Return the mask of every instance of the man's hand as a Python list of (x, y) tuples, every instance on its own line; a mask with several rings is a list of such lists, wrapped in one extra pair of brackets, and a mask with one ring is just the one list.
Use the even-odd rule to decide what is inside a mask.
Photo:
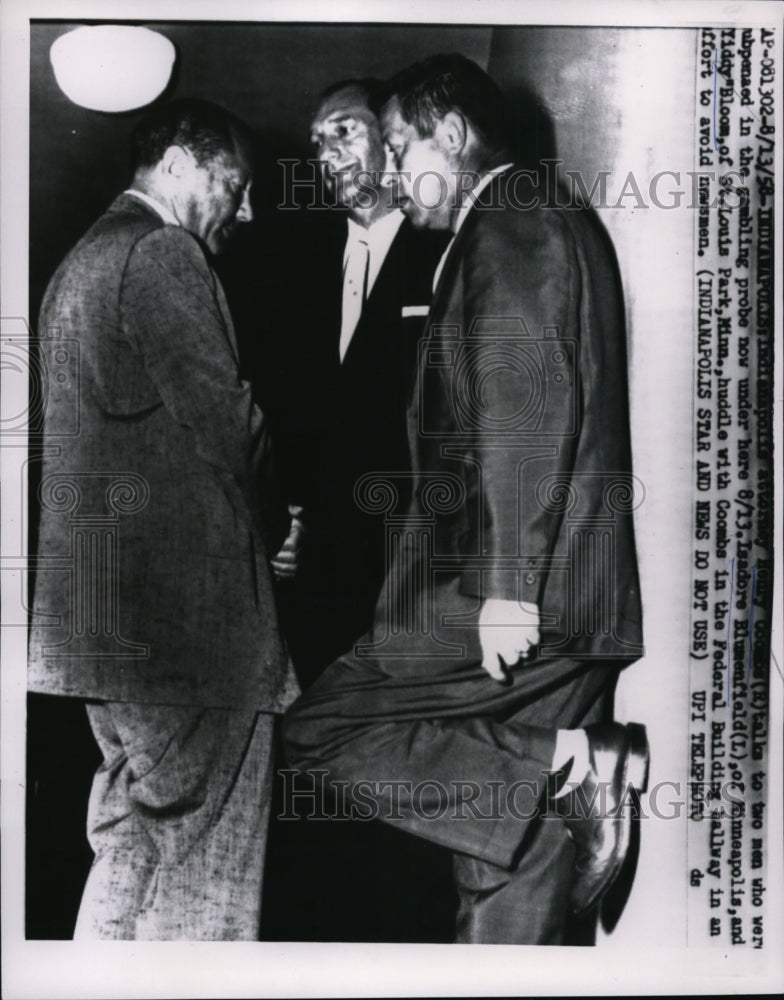
[(289, 533), (279, 552), (270, 562), (274, 575), (278, 580), (291, 579), (296, 575), (299, 563), (299, 555), (305, 530), (301, 517), (304, 510), (300, 507), (290, 505), (288, 509), (291, 516), (291, 521)]
[(527, 656), (531, 648), (540, 642), (539, 626), (540, 614), (538, 606), (531, 603), (494, 599), (489, 599), (482, 605), (479, 621), (479, 635), (483, 657), (483, 668), (495, 679), (502, 682), (508, 679), (508, 668)]

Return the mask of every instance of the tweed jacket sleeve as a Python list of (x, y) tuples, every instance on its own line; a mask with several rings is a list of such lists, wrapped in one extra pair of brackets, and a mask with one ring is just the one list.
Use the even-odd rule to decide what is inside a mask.
[(192, 433), (195, 454), (217, 471), (236, 510), (262, 533), (252, 481), (262, 439), (261, 412), (253, 405), (250, 386), (238, 378), (236, 347), (231, 321), (220, 284), (194, 237), (182, 229), (167, 225), (150, 232), (136, 243), (128, 259), (121, 290), (120, 306), (123, 331), (141, 355), (147, 373), (173, 418)]

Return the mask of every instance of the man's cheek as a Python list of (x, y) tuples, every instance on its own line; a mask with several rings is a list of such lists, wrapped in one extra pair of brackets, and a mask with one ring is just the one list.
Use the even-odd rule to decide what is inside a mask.
[(433, 170), (426, 170), (419, 174), (412, 185), (413, 191), (412, 197), (418, 206), (428, 211), (437, 210), (445, 205), (447, 190), (444, 178)]

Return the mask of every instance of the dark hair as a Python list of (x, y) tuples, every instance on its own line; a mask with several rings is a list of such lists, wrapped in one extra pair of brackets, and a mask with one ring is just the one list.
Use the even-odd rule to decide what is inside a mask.
[(390, 96), (397, 96), (403, 120), (415, 127), (420, 137), (425, 138), (432, 136), (439, 121), (451, 110), (459, 110), (470, 122), (486, 145), (493, 148), (504, 145), (507, 134), (507, 111), (505, 98), (497, 85), (476, 63), (457, 53), (436, 55), (414, 64), (396, 74), (389, 82)]
[(191, 150), (200, 166), (223, 153), (233, 154), (239, 150), (249, 153), (252, 147), (252, 135), (246, 124), (222, 107), (206, 100), (191, 98), (181, 98), (159, 107), (148, 113), (134, 128), (131, 139), (132, 170), (154, 166), (161, 160), (166, 149), (172, 145), (178, 145)]
[(373, 114), (378, 117), (382, 107), (391, 95), (387, 83), (381, 80), (370, 77), (363, 78), (351, 78), (339, 81), (328, 86), (321, 92), (320, 101), (322, 103), (335, 94), (349, 89), (358, 91)]

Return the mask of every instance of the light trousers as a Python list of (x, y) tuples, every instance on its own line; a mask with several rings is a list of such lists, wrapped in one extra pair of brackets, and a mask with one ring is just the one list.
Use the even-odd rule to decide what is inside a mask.
[(94, 777), (88, 808), (88, 836), (95, 858), (84, 889), (74, 939), (177, 940), (257, 940), (261, 908), (262, 879), (273, 775), (272, 742), (275, 715), (253, 711), (107, 702), (87, 704), (89, 721), (104, 758)]

